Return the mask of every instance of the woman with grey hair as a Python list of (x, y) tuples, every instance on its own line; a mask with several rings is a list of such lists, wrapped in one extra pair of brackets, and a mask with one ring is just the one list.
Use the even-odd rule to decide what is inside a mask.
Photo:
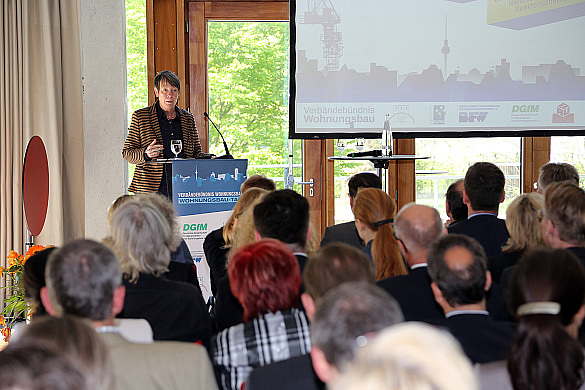
[(158, 207), (146, 198), (137, 197), (124, 203), (113, 214), (110, 219), (108, 243), (112, 246), (119, 259), (124, 276), (124, 284), (126, 288), (126, 297), (123, 310), (118, 317), (125, 318), (145, 318), (150, 324), (153, 330), (155, 340), (170, 340), (194, 342), (200, 340), (207, 344), (212, 332), (212, 324), (200, 290), (192, 284), (167, 279), (164, 274), (168, 269), (170, 258), (169, 244), (174, 239), (172, 229), (164, 215), (159, 211)]

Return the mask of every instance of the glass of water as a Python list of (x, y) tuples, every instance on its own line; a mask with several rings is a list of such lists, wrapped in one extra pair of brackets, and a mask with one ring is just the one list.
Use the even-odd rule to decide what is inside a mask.
[(175, 158), (178, 158), (178, 156), (181, 152), (182, 148), (182, 141), (180, 140), (171, 140), (171, 151), (175, 154)]

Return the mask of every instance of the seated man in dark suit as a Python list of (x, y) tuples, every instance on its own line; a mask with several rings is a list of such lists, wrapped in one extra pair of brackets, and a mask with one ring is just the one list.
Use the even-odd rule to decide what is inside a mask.
[(501, 254), (501, 249), (508, 239), (509, 235), (505, 224), (505, 220), (497, 218), (500, 203), (504, 201), (505, 195), (505, 178), (503, 173), (496, 165), (486, 162), (479, 162), (472, 165), (468, 170), (465, 177), (463, 199), (468, 208), (468, 219), (448, 227), (449, 233), (463, 234), (475, 238), (483, 247), (488, 257)]
[(378, 281), (377, 284), (397, 300), (401, 307), (406, 321), (420, 321), (430, 318), (442, 318), (444, 314), (441, 308), (435, 301), (430, 286), (431, 282), (427, 272), (427, 257), (431, 243), (444, 234), (445, 229), (439, 214), (435, 209), (428, 206), (411, 203), (403, 207), (398, 213), (395, 220), (394, 229), (397, 240), (403, 256), (409, 267), (409, 273), (405, 275), (392, 277)]
[[(431, 281), (427, 272), (427, 258), (431, 244), (437, 239), (442, 236), (445, 231), (438, 211), (428, 206), (413, 204), (408, 204), (398, 212), (394, 226), (395, 233), (401, 252), (409, 267), (409, 274), (384, 279), (377, 282), (378, 286), (384, 289), (400, 303), (406, 321), (421, 321), (433, 318), (443, 318), (444, 314), (442, 309), (435, 301), (430, 285)], [(496, 320), (508, 320), (510, 317), (506, 309), (504, 301), (498, 286), (494, 285), (487, 293), (487, 303), (491, 317)]]
[[(256, 240), (258, 241), (264, 238), (273, 238), (285, 243), (293, 252), (298, 261), (301, 274), (307, 261), (307, 256), (305, 252), (305, 246), (309, 233), (309, 204), (306, 198), (292, 190), (285, 189), (270, 192), (255, 206), (253, 211)], [(217, 315), (216, 322), (218, 331), (242, 322), (243, 309), (231, 291), (227, 275), (219, 282), (217, 289), (215, 310)], [(300, 290), (303, 291), (303, 285)]]
[[(374, 284), (374, 272), (371, 262), (363, 252), (349, 245), (341, 243), (334, 243), (323, 246), (316, 255), (311, 257), (307, 263), (303, 273), (303, 281), (307, 290), (301, 296), (306, 313), (309, 320), (313, 319), (315, 312), (315, 307), (326, 293), (345, 282), (358, 281)], [(250, 375), (246, 383), (246, 390), (274, 389), (285, 390), (294, 390), (298, 389), (309, 390), (324, 389), (325, 385), (317, 376), (313, 369), (310, 355), (304, 355), (255, 369)]]
[[(321, 246), (325, 245), (332, 242), (343, 242), (360, 249), (365, 245), (359, 236), (355, 225), (355, 221), (351, 221), (327, 227), (324, 234), (321, 242)], [(359, 189), (366, 188), (375, 188), (382, 189), (382, 184), (380, 178), (375, 174), (367, 172), (362, 172), (351, 177), (348, 182), (350, 207), (353, 211), (353, 203)]]
[(463, 201), (464, 180), (460, 179), (452, 183), (448, 188), (445, 196), (446, 198), (446, 212), (449, 218), (449, 219), (445, 224), (446, 227), (451, 226), (463, 220), (466, 220), (468, 215), (468, 210), (467, 206)]
[(486, 307), (485, 291), (489, 290), (491, 283), (491, 277), (487, 267), (487, 260), (484, 251), (477, 241), (464, 235), (453, 234), (442, 237), (432, 245), (428, 259), (428, 271), (432, 281), (431, 287), (436, 300), (441, 306), (446, 314), (444, 319), (426, 321), (432, 324), (445, 328), (460, 342), (464, 351), (473, 363), (484, 363), (506, 359), (515, 335), (515, 327), (513, 323), (495, 321), (489, 317)]

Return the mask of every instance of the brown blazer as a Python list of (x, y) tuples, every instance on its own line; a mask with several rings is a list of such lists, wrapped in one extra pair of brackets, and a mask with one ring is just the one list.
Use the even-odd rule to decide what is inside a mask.
[[(129, 191), (134, 193), (157, 192), (162, 178), (163, 170), (163, 164), (146, 163), (144, 156), (145, 149), (155, 138), (159, 144), (162, 140), (162, 137), (155, 104), (138, 110), (133, 113), (131, 123), (127, 137), (122, 150), (122, 155), (129, 163), (136, 164), (135, 172), (130, 186)], [(201, 153), (201, 147), (193, 115), (187, 111), (177, 107), (183, 135), (183, 149), (185, 158), (197, 158)]]

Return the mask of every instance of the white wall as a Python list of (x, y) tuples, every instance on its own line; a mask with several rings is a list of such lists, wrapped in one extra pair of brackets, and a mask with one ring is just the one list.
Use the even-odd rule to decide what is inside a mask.
[(84, 167), (85, 219), (85, 238), (102, 239), (107, 234), (106, 217), (108, 208), (112, 201), (125, 192), (126, 165), (121, 155), (121, 151), (126, 131), (126, 60), (125, 37), (125, 2), (121, 0), (80, 0), (81, 8), (81, 30), (83, 105), (83, 125), (85, 156)]

